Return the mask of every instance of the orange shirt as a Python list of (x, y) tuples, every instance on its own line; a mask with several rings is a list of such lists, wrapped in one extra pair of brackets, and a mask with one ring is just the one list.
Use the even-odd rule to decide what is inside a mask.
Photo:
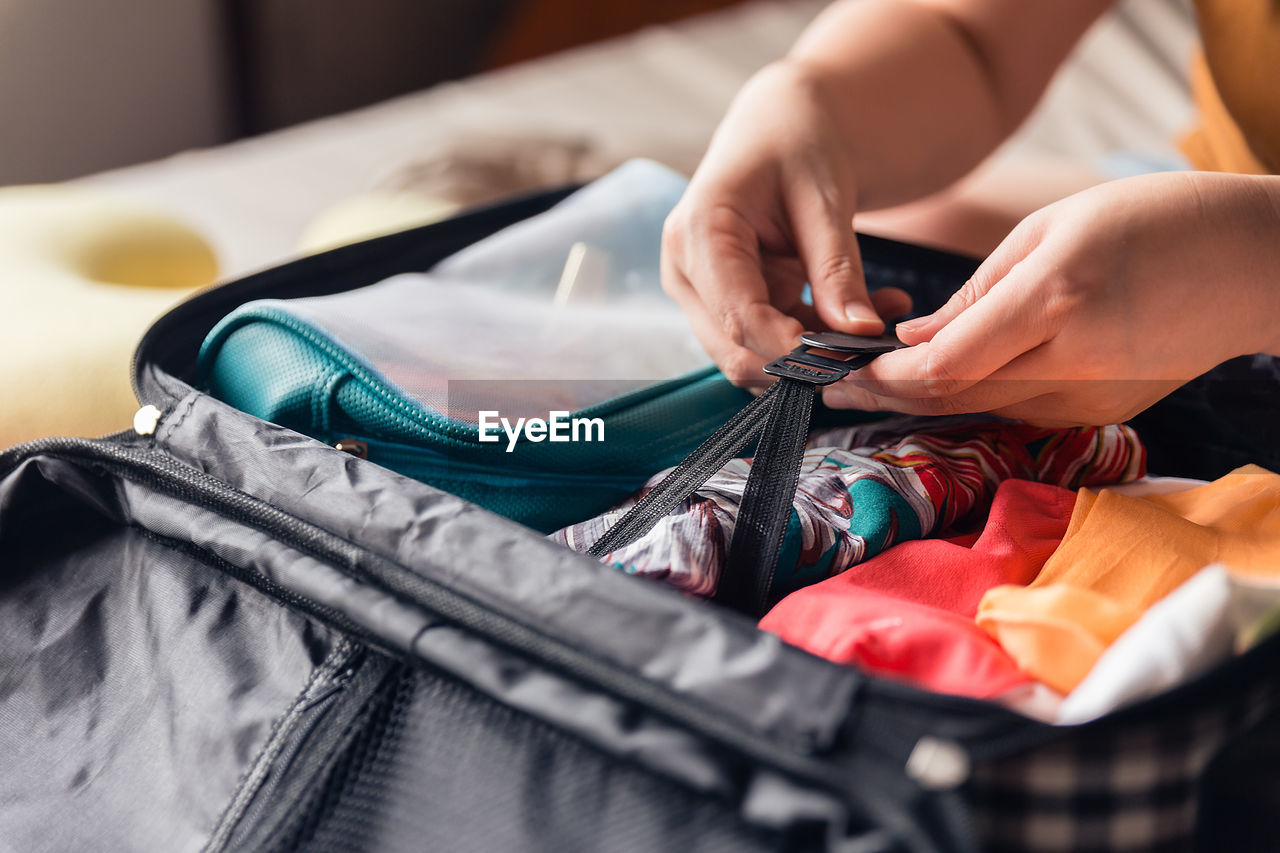
[(1183, 152), (1196, 169), (1254, 174), (1280, 174), (1280, 0), (1195, 0), (1204, 51), (1194, 59), (1191, 76), (1192, 91), (1199, 113), (1199, 125), (1180, 142)]
[(1096, 492), (1081, 488), (1063, 541), (1036, 578), (1027, 587), (1007, 585), (989, 589), (978, 608), (977, 622), (996, 638), (1024, 671), (1062, 693), (1068, 693), (1087, 673), (1102, 652), (1149, 607), (1207, 565), (1217, 563), (1244, 577), (1280, 580), (1280, 476), (1250, 464), (1209, 484), (1178, 493), (1133, 498), (1108, 490)]

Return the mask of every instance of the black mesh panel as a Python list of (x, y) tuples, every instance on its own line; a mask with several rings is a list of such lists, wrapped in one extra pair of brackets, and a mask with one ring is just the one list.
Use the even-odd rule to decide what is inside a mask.
[(483, 851), (755, 851), (806, 848), (801, 839), (760, 831), (741, 822), (730, 806), (603, 754), (588, 745), (485, 698), (466, 687), (418, 670), (388, 684), (332, 771), (315, 789), (286, 831), (275, 839), (276, 850)]

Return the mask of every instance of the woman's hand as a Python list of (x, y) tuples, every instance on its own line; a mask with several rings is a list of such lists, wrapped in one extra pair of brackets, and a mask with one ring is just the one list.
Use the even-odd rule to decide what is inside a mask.
[[(858, 334), (878, 334), (883, 322), (909, 310), (910, 299), (900, 290), (886, 288), (868, 296), (852, 226), (854, 211), (890, 208), (934, 194), (966, 175), (1023, 121), (1072, 45), (1113, 0), (838, 0), (825, 7), (784, 60), (766, 67), (749, 81), (730, 107), (685, 195), (667, 220), (662, 247), (663, 287), (684, 309), (698, 338), (723, 371), (737, 384), (763, 382), (762, 365), (795, 346), (801, 331), (828, 329)], [(801, 301), (806, 279), (812, 287), (812, 307)]]
[(987, 411), (1046, 425), (1114, 423), (1130, 418), (1182, 384), (1234, 356), (1258, 352), (1280, 353), (1280, 177), (1195, 173), (1164, 173), (1111, 182), (1082, 192), (1040, 210), (1022, 222), (941, 310), (897, 327), (899, 336), (913, 347), (885, 355), (823, 394), (827, 405), (928, 414)]
[[(828, 329), (875, 335), (883, 329), (882, 315), (893, 318), (909, 311), (910, 300), (902, 290), (884, 289), (868, 298), (852, 224), (856, 193), (846, 142), (835, 127), (821, 76), (797, 62), (783, 61), (758, 72), (737, 97), (682, 200), (668, 217), (663, 234), (662, 271), (664, 289), (685, 311), (699, 340), (733, 383), (741, 385), (763, 382), (762, 365), (795, 346), (802, 331)], [(811, 282), (813, 306), (802, 303), (804, 282)]]

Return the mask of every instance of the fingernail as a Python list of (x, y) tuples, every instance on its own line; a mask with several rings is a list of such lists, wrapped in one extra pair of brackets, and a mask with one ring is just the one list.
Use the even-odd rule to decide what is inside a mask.
[(879, 323), (880, 319), (873, 309), (863, 303), (857, 302), (850, 302), (845, 305), (845, 315), (848, 320), (852, 322), (862, 322)]
[(900, 332), (904, 331), (909, 332), (915, 331), (923, 325), (924, 318), (917, 318), (910, 320), (901, 322), (896, 325), (897, 330)]

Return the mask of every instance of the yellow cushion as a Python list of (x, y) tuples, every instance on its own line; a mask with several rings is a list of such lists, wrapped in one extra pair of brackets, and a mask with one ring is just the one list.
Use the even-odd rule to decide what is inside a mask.
[(217, 276), (217, 260), (208, 244), (189, 228), (158, 212), (87, 189), (53, 185), (0, 188), (0, 420), (0, 447), (49, 435), (99, 435), (127, 427), (137, 404), (131, 389), (129, 370), (135, 344), (153, 320), (193, 290), (211, 284)]

